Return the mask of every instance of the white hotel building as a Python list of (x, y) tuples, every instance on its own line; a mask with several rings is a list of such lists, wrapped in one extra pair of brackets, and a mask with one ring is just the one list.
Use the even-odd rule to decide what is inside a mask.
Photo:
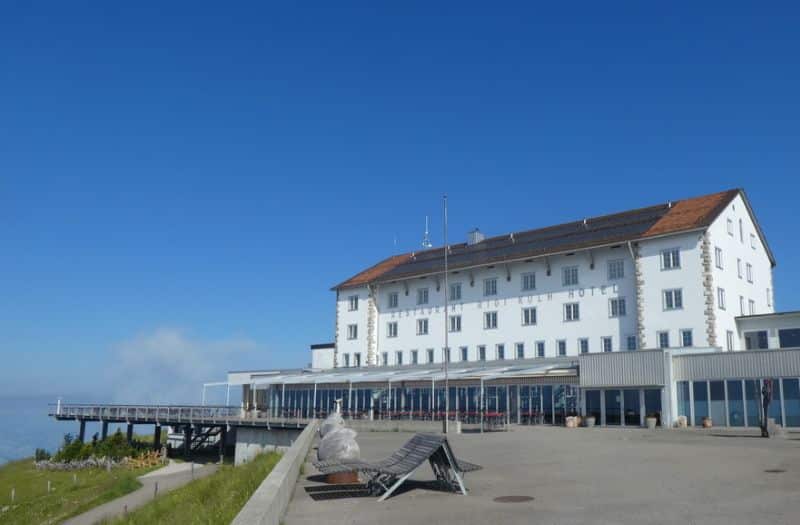
[[(732, 190), (549, 227), (486, 238), (475, 230), (466, 243), (449, 245), (447, 283), (444, 274), (444, 247), (391, 256), (336, 286), (335, 343), (312, 346), (312, 368), (301, 371), (230, 372), (227, 383), (243, 386), (245, 404), (273, 415), (307, 417), (330, 411), (334, 399), (343, 397), (345, 410), (352, 418), (401, 417), (428, 419), (441, 417), (446, 393), (456, 417), (467, 422), (498, 415), (509, 423), (560, 423), (570, 414), (592, 415), (603, 425), (642, 425), (646, 414), (655, 414), (661, 424), (672, 425), (680, 415), (696, 426), (708, 417), (718, 426), (756, 426), (760, 420), (758, 394), (764, 379), (775, 379), (775, 399), (768, 414), (781, 424), (800, 427), (800, 313), (774, 313), (772, 271), (775, 260), (743, 190)], [(448, 360), (450, 390), (444, 392), (442, 361)], [(449, 294), (447, 318), (444, 311), (445, 293)], [(450, 351), (443, 346), (446, 327)]]

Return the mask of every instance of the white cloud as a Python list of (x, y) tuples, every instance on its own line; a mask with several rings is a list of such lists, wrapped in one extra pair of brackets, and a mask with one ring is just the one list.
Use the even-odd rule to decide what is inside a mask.
[(130, 340), (121, 342), (113, 347), (109, 361), (108, 390), (112, 396), (111, 403), (150, 403), (171, 404), (186, 403), (199, 404), (203, 382), (224, 380), (227, 370), (246, 368), (246, 363), (268, 362), (266, 349), (249, 338), (232, 338), (216, 340), (205, 340), (189, 336), (180, 330), (171, 328), (159, 328), (150, 333), (142, 334)]

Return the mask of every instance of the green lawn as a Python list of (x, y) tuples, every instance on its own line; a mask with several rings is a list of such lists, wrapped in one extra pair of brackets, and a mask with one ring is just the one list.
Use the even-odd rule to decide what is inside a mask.
[[(0, 523), (21, 524), (56, 523), (135, 490), (142, 484), (135, 478), (148, 470), (133, 471), (121, 468), (113, 469), (109, 472), (103, 469), (92, 469), (70, 472), (40, 471), (34, 468), (32, 458), (6, 464), (0, 468)], [(13, 487), (16, 493), (15, 502), (11, 504), (11, 491)], [(47, 493), (47, 481), (51, 481), (51, 493)]]
[(170, 492), (124, 517), (113, 521), (114, 525), (123, 524), (137, 524), (150, 525), (156, 523), (167, 523), (171, 525), (194, 524), (226, 524), (232, 521), (253, 493), (280, 459), (280, 454), (272, 452), (259, 456), (250, 463), (237, 467), (225, 465), (212, 475), (192, 482)]

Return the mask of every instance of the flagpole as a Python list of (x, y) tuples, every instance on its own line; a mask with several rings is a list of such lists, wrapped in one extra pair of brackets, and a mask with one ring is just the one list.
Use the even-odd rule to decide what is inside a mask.
[(448, 297), (449, 293), (448, 280), (448, 252), (449, 250), (447, 232), (448, 232), (447, 209), (447, 197), (445, 193), (443, 197), (444, 217), (444, 329), (445, 331), (444, 336), (445, 346), (443, 358), (444, 364), (445, 390), (445, 401), (444, 434), (447, 434), (449, 430), (449, 394), (448, 359), (450, 354), (448, 338), (449, 327), (448, 308)]

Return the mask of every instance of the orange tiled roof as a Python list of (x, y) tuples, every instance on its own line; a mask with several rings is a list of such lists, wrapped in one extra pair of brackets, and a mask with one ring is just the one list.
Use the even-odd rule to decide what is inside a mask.
[(400, 254), (388, 258), (361, 272), (334, 287), (335, 289), (358, 286), (372, 282), (390, 270), (401, 264), (410, 258), (412, 254)]
[(689, 230), (709, 226), (716, 216), (733, 200), (740, 190), (729, 190), (721, 192), (683, 200), (675, 202), (664, 216), (648, 229), (642, 237), (649, 237)]

